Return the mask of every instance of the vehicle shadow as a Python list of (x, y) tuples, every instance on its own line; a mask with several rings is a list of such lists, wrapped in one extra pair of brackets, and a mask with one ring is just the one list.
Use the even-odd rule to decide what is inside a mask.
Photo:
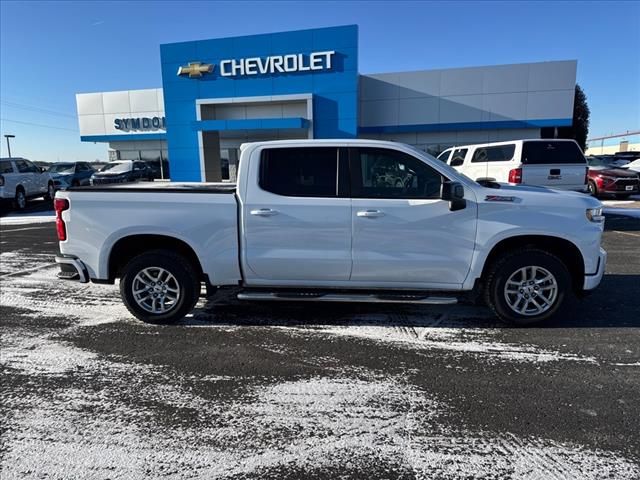
[(625, 231), (627, 232), (640, 231), (640, 218), (606, 213), (605, 218), (604, 231)]
[[(241, 302), (235, 299), (236, 291), (221, 291), (194, 310), (193, 314), (182, 321), (181, 325), (216, 326), (269, 326), (288, 327), (303, 326), (307, 328), (337, 326), (422, 327), (447, 328), (522, 328), (501, 322), (487, 307), (463, 303), (448, 306), (434, 305), (387, 304), (299, 302)], [(544, 328), (640, 328), (640, 310), (637, 287), (640, 283), (640, 275), (605, 275), (601, 287), (586, 297), (573, 302), (560, 317), (536, 326)]]

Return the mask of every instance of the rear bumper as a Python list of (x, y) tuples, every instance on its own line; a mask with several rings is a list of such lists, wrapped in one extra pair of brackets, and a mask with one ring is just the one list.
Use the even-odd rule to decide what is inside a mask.
[(607, 258), (607, 253), (604, 249), (600, 248), (599, 256), (597, 266), (596, 272), (592, 274), (585, 274), (584, 281), (583, 290), (591, 290), (596, 288), (601, 282), (605, 270)]
[(81, 283), (89, 283), (89, 275), (86, 266), (76, 257), (62, 254), (60, 255), (56, 255), (55, 262), (60, 265), (60, 270), (57, 275), (60, 279), (77, 281)]

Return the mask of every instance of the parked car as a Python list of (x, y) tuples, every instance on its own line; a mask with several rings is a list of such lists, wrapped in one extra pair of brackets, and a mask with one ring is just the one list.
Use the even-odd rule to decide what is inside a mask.
[(166, 160), (162, 160), (162, 169), (159, 161), (145, 161), (150, 173), (150, 179), (166, 179), (170, 178), (169, 167), (169, 162)]
[(115, 183), (123, 183), (134, 182), (142, 180), (150, 180), (153, 178), (152, 173), (146, 163), (142, 161), (123, 160), (119, 161), (110, 162), (93, 174), (90, 178), (91, 185), (95, 185)]
[(477, 181), (502, 182), (517, 185), (531, 185), (546, 186), (561, 190), (586, 191), (587, 177), (587, 162), (577, 143), (573, 140), (530, 139), (454, 147), (448, 149), (441, 153), (438, 158), (472, 179)]
[(0, 158), (0, 198), (4, 202), (12, 202), (16, 208), (21, 210), (25, 208), (29, 199), (43, 197), (48, 200), (53, 199), (55, 193), (55, 189), (53, 181), (49, 173), (44, 171), (32, 162), (23, 158), (12, 157), (12, 158)]
[[(237, 184), (158, 183), (81, 188), (58, 192), (55, 204), (61, 278), (85, 282), (112, 283), (120, 277), (120, 293), (131, 314), (148, 323), (175, 322), (191, 311), (200, 296), (201, 282), (205, 282), (209, 293), (220, 287), (242, 288), (237, 298), (244, 301), (373, 302), (431, 304), (452, 304), (469, 292), (477, 292), (500, 318), (524, 325), (553, 317), (571, 295), (595, 288), (601, 282), (607, 257), (600, 245), (603, 228), (602, 204), (590, 196), (538, 187), (501, 185), (487, 189), (426, 153), (401, 143), (353, 139), (345, 140), (294, 140), (243, 144), (241, 150)], [(375, 167), (383, 163), (397, 163), (397, 171), (414, 171), (414, 179), (403, 186), (373, 182)]]
[(618, 157), (614, 155), (594, 155), (587, 157), (587, 162), (591, 159), (596, 159), (607, 164), (612, 167), (617, 168), (626, 166), (631, 160), (622, 157)]
[(640, 175), (640, 159), (631, 162), (624, 166), (624, 168), (630, 171), (634, 171), (639, 173)]
[(592, 156), (589, 160), (589, 171), (588, 190), (590, 194), (597, 197), (614, 196), (621, 199), (626, 198), (633, 194), (637, 194), (639, 190), (639, 180), (638, 173), (626, 169), (613, 167), (608, 161)]
[(87, 162), (62, 162), (60, 163), (54, 163), (50, 165), (48, 171), (53, 179), (56, 190), (85, 185), (89, 185), (91, 176), (96, 172)]

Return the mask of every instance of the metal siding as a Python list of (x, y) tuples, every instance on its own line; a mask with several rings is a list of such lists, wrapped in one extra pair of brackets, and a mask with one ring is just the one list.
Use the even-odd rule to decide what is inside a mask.
[(360, 77), (360, 125), (359, 132), (363, 134), (424, 131), (446, 131), (458, 129), (508, 129), (571, 125), (577, 61), (572, 60), (549, 62), (425, 71), (364, 75)]

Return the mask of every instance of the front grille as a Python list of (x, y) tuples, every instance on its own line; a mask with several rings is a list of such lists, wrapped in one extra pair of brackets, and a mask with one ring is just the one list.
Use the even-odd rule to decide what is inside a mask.
[(637, 186), (639, 181), (636, 177), (636, 179), (630, 178), (632, 179), (617, 179), (615, 183), (622, 186), (626, 186), (630, 185)]
[[(638, 190), (640, 180), (636, 178), (620, 178), (615, 181), (615, 191), (634, 191)], [(634, 188), (631, 190), (627, 190), (626, 186), (631, 186)]]
[(93, 181), (94, 185), (99, 184), (103, 184), (120, 183), (123, 181), (122, 180), (106, 178), (95, 178)]

